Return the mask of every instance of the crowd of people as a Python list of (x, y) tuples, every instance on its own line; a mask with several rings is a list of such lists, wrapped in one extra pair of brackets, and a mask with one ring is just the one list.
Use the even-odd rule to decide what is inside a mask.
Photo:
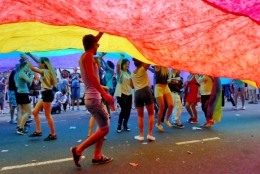
[[(87, 35), (83, 37), (83, 44), (85, 52), (79, 60), (80, 74), (78, 68), (74, 68), (72, 73), (66, 70), (59, 69), (61, 79), (57, 81), (56, 73), (49, 59), (45, 57), (37, 58), (30, 53), (21, 54), (21, 59), (14, 69), (9, 71), (7, 78), (0, 72), (0, 114), (3, 113), (7, 91), (10, 111), (10, 123), (17, 124), (16, 130), (17, 134), (24, 135), (30, 134), (26, 128), (26, 123), (30, 115), (33, 115), (36, 126), (36, 131), (28, 136), (31, 137), (38, 137), (42, 136), (39, 113), (44, 112), (46, 118), (50, 129), (50, 134), (43, 141), (49, 141), (57, 139), (54, 122), (51, 115), (62, 111), (66, 112), (68, 107), (70, 111), (80, 111), (79, 105), (80, 93), (80, 83), (84, 83), (86, 90), (84, 96), (84, 101), (86, 108), (91, 115), (89, 125), (88, 138), (77, 146), (70, 148), (75, 166), (80, 168), (81, 155), (83, 151), (91, 145), (95, 144), (95, 149), (92, 164), (101, 164), (114, 160), (102, 154), (102, 146), (106, 135), (109, 131), (109, 122), (111, 111), (116, 111), (117, 102), (121, 108), (118, 119), (117, 134), (123, 131), (130, 132), (131, 130), (128, 123), (131, 113), (133, 102), (138, 115), (138, 119), (139, 135), (134, 136), (134, 139), (141, 141), (145, 140), (144, 123), (144, 106), (148, 114), (148, 130), (146, 138), (152, 142), (156, 139), (153, 135), (153, 130), (154, 126), (161, 132), (165, 131), (162, 122), (169, 128), (176, 127), (182, 129), (185, 127), (180, 121), (182, 110), (184, 105), (190, 117), (187, 121), (192, 124), (198, 124), (198, 112), (196, 108), (198, 102), (201, 102), (201, 107), (205, 117), (205, 124), (200, 125), (205, 128), (211, 128), (215, 123), (210, 110), (213, 96), (222, 95), (222, 106), (225, 106), (225, 99), (231, 101), (235, 110), (241, 109), (245, 111), (245, 99), (250, 99), (249, 104), (258, 104), (259, 90), (253, 86), (247, 85), (242, 81), (236, 79), (230, 84), (226, 85), (222, 85), (222, 90), (217, 86), (220, 79), (209, 76), (190, 73), (185, 82), (184, 82), (180, 71), (157, 65), (153, 66), (142, 62), (135, 58), (131, 60), (125, 58), (123, 53), (115, 66), (112, 61), (104, 61), (105, 52), (100, 55), (96, 55), (99, 46), (98, 42), (103, 33), (99, 33), (97, 36)], [(151, 87), (147, 70), (154, 73), (153, 84)], [(133, 62), (136, 68), (131, 72), (128, 65)], [(30, 59), (38, 64), (38, 67), (32, 66)], [(238, 99), (242, 100), (242, 107), (238, 108)], [(93, 130), (94, 124), (98, 125), (97, 131)], [(18, 110), (18, 116), (15, 120), (15, 110)]]

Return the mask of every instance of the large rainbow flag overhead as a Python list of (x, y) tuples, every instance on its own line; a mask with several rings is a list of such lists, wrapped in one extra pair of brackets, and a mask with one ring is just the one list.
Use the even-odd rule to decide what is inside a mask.
[(100, 40), (99, 52), (111, 52), (111, 58), (118, 58), (115, 53), (122, 52), (148, 63), (157, 64), (195, 73), (227, 78), (245, 79), (259, 83), (260, 70), (259, 66), (260, 60), (260, 0), (193, 0), (189, 1), (159, 0), (80, 0), (46, 0), (42, 1), (28, 0), (1, 0), (0, 27), (0, 71), (14, 66), (19, 58), (19, 52), (32, 52), (37, 55), (51, 57), (55, 67), (64, 67), (77, 65), (79, 57), (83, 50), (81, 40), (83, 35), (91, 33), (96, 35), (98, 30), (106, 33)]

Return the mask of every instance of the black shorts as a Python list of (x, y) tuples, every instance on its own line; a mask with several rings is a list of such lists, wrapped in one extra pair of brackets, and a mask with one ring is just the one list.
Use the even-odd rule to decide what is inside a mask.
[(30, 103), (29, 94), (30, 93), (18, 93), (17, 91), (16, 96), (16, 103), (21, 105), (22, 104), (29, 104)]
[(54, 99), (54, 95), (52, 90), (45, 90), (47, 91), (43, 91), (41, 92), (42, 98), (40, 98), (44, 101), (42, 102), (52, 102)]
[(145, 105), (149, 105), (154, 103), (154, 98), (151, 91), (149, 87), (147, 87), (149, 86), (145, 87), (136, 91), (135, 94), (135, 106), (138, 107), (143, 107)]

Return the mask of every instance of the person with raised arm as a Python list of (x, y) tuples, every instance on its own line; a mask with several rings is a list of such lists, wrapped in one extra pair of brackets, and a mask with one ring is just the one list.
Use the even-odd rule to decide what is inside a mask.
[[(16, 66), (16, 72), (14, 78), (17, 89), (16, 99), (18, 106), (19, 110), (18, 119), (17, 130), (17, 134), (23, 135), (27, 135), (29, 133), (28, 132), (24, 127), (27, 119), (30, 113), (31, 109), (30, 101), (29, 96), (29, 92), (28, 83), (30, 84), (33, 80), (33, 72), (31, 71), (30, 70), (26, 62), (22, 62)], [(27, 73), (28, 71), (28, 75)]]
[(113, 105), (114, 101), (113, 97), (107, 93), (100, 83), (99, 76), (99, 68), (97, 63), (94, 59), (94, 55), (95, 55), (99, 46), (98, 42), (103, 33), (99, 32), (97, 36), (94, 36), (90, 34), (83, 37), (83, 44), (85, 51), (81, 57), (79, 61), (80, 70), (81, 70), (82, 79), (85, 85), (86, 89), (85, 96), (84, 95), (85, 104), (88, 110), (94, 118), (98, 126), (97, 131), (89, 137), (76, 147), (71, 147), (70, 149), (73, 159), (74, 163), (77, 168), (81, 168), (80, 161), (81, 163), (82, 154), (85, 149), (94, 144), (95, 144), (94, 157), (93, 155), (92, 164), (101, 164), (111, 162), (114, 158), (108, 158), (102, 154), (102, 148), (104, 137), (109, 131), (109, 114), (105, 111), (104, 106), (102, 102), (102, 98), (111, 105)]
[(105, 84), (103, 83), (102, 85), (109, 87), (109, 94), (112, 95), (113, 95), (113, 79), (115, 66), (112, 61), (107, 60), (109, 61), (106, 61), (102, 58), (107, 54), (103, 52), (100, 57), (100, 61), (102, 69), (106, 72), (104, 77), (105, 79)]
[(39, 113), (42, 108), (44, 109), (45, 115), (46, 118), (49, 125), (50, 131), (51, 133), (43, 140), (46, 141), (56, 140), (57, 136), (55, 130), (53, 119), (51, 115), (51, 104), (54, 98), (54, 95), (52, 91), (52, 86), (56, 87), (57, 86), (57, 82), (55, 72), (52, 65), (50, 61), (47, 57), (42, 57), (38, 59), (32, 55), (33, 54), (27, 52), (26, 54), (30, 57), (38, 64), (38, 68), (35, 68), (31, 63), (27, 57), (23, 54), (21, 56), (27, 63), (30, 69), (36, 73), (40, 74), (41, 76), (40, 80), (42, 85), (41, 94), (42, 98), (38, 101), (35, 107), (32, 112), (34, 116), (35, 121), (36, 125), (36, 131), (28, 137), (37, 137), (42, 136), (40, 120)]
[(130, 74), (129, 67), (130, 62), (128, 59), (124, 59), (124, 54), (120, 54), (121, 56), (117, 64), (117, 84), (114, 96), (117, 97), (117, 100), (121, 108), (121, 111), (119, 115), (117, 131), (119, 133), (121, 133), (122, 123), (123, 125), (123, 130), (128, 131), (130, 131), (130, 128), (128, 126), (128, 121), (130, 116), (132, 105), (132, 90), (130, 84), (131, 72)]
[(156, 139), (152, 135), (152, 133), (154, 121), (154, 98), (149, 86), (150, 82), (147, 72), (147, 68), (148, 69), (150, 65), (142, 62), (134, 58), (133, 59), (134, 63), (136, 67), (136, 69), (132, 72), (131, 77), (131, 82), (130, 80), (131, 87), (135, 89), (135, 106), (137, 110), (138, 116), (138, 124), (140, 133), (139, 135), (134, 137), (136, 140), (143, 141), (144, 139), (144, 105), (145, 105), (148, 112), (148, 132), (147, 139), (153, 141)]

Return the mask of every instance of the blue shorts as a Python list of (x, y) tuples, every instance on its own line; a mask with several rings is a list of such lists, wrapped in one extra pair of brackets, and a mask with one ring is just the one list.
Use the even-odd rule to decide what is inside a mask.
[(9, 102), (10, 102), (12, 107), (16, 107), (17, 106), (15, 92), (16, 91), (8, 90)]
[(109, 127), (109, 115), (106, 111), (101, 99), (85, 99), (85, 104), (88, 110), (92, 116), (95, 120), (99, 128), (100, 129), (104, 129)]
[(71, 87), (71, 99), (79, 99), (80, 97), (80, 87)]

